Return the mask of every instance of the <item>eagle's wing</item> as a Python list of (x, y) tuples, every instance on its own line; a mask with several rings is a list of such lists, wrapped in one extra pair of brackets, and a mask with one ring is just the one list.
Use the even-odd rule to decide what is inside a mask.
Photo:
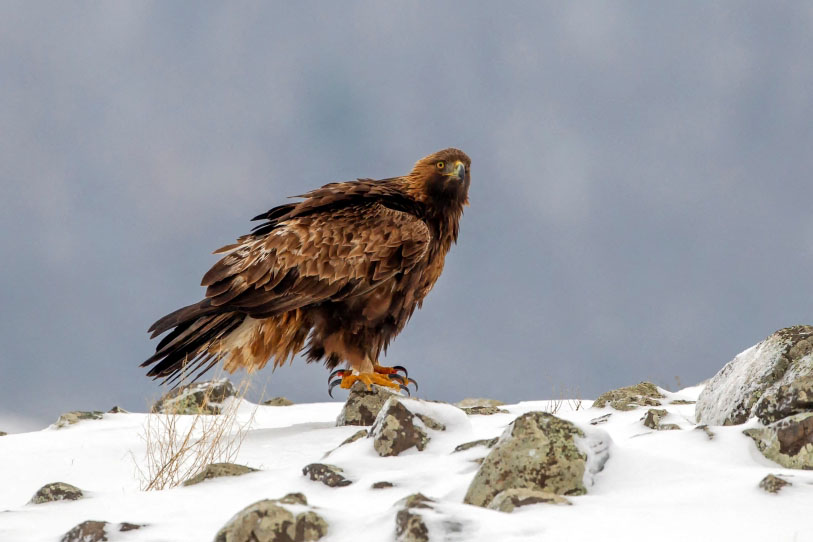
[(202, 285), (207, 287), (206, 295), (211, 306), (244, 312), (254, 317), (267, 317), (320, 301), (344, 299), (369, 291), (388, 278), (411, 269), (426, 255), (431, 239), (430, 230), (423, 221), (411, 214), (386, 207), (378, 203), (368, 203), (315, 212), (281, 221), (265, 234), (245, 237), (227, 248), (231, 251), (203, 276)]

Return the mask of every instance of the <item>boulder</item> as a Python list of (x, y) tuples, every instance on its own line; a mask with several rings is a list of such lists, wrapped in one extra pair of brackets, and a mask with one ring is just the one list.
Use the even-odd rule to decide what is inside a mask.
[(373, 489), (386, 489), (394, 487), (394, 483), (387, 481), (380, 481), (372, 484), (371, 487)]
[(580, 495), (586, 493), (585, 481), (592, 483), (591, 475), (601, 470), (608, 457), (609, 435), (595, 428), (588, 438), (580, 428), (571, 423), (546, 412), (530, 412), (516, 418), (507, 428), (478, 470), (465, 495), (464, 503), (487, 507), (497, 494), (508, 489), (530, 489), (564, 495)]
[(594, 402), (592, 407), (598, 408), (602, 408), (608, 405), (616, 410), (627, 411), (640, 407), (647, 406), (661, 406), (660, 399), (665, 397), (654, 384), (647, 382), (642, 382), (636, 385), (625, 387), (609, 391), (599, 396)]
[(342, 410), (337, 418), (336, 426), (342, 426), (349, 425), (368, 426), (373, 424), (381, 409), (389, 398), (400, 395), (390, 389), (374, 385), (368, 390), (362, 382), (357, 382), (352, 385), (348, 398)]
[(787, 468), (813, 470), (813, 412), (807, 412), (784, 418), (765, 427), (752, 428), (744, 431), (745, 434), (753, 439), (761, 453), (767, 458)]
[(425, 509), (431, 509), (432, 505), (435, 501), (419, 493), (407, 496), (396, 504), (400, 507), (396, 515), (396, 542), (429, 542), (429, 531), (422, 515), (418, 510)]
[(55, 482), (47, 484), (38, 490), (30, 500), (29, 504), (39, 504), (64, 500), (78, 500), (84, 497), (82, 490), (70, 484), (59, 482)]
[(792, 485), (791, 483), (780, 477), (776, 476), (772, 474), (768, 474), (759, 483), (758, 487), (769, 493), (774, 494), (778, 493), (783, 487)]
[(275, 500), (263, 500), (250, 505), (239, 512), (222, 527), (215, 537), (215, 542), (312, 542), (320, 539), (326, 535), (328, 530), (327, 522), (313, 511), (308, 511), (295, 515)]
[(88, 520), (76, 526), (69, 531), (61, 538), (61, 542), (100, 542), (109, 540), (108, 534), (115, 531), (124, 532), (141, 528), (142, 525), (127, 523), (123, 523), (112, 525), (103, 521), (98, 521)]
[(274, 397), (263, 402), (262, 405), (265, 406), (289, 406), (294, 404), (292, 401), (284, 397)]
[(9, 435), (8, 434), (7, 432), (0, 431), (0, 437), (5, 436)]
[(237, 476), (252, 472), (257, 472), (257, 469), (231, 463), (213, 463), (206, 466), (203, 471), (183, 482), (183, 486), (189, 486), (197, 484), (209, 479), (228, 476)]
[(352, 484), (351, 480), (346, 479), (342, 473), (343, 469), (333, 465), (317, 463), (312, 463), (303, 468), (303, 475), (308, 476), (311, 480), (320, 482), (330, 487), (343, 487)]
[(505, 405), (505, 403), (501, 401), (495, 399), (481, 398), (466, 398), (454, 404), (461, 409), (476, 407), (497, 407)]
[(754, 346), (739, 354), (713, 377), (708, 382), (698, 399), (696, 406), (696, 422), (711, 425), (734, 425), (743, 423), (758, 413), (765, 422), (769, 423), (801, 411), (809, 411), (810, 384), (809, 377), (813, 376), (813, 326), (804, 325), (781, 329)]
[(487, 508), (503, 512), (510, 513), (516, 508), (529, 505), (542, 503), (547, 504), (560, 504), (571, 505), (572, 503), (564, 497), (553, 493), (524, 488), (515, 488), (502, 491), (495, 496), (489, 504)]
[(509, 413), (509, 411), (504, 409), (499, 408), (495, 406), (475, 406), (471, 407), (460, 407), (467, 415), (490, 415), (504, 413)]
[(487, 448), (491, 448), (498, 442), (498, 437), (490, 439), (483, 439), (464, 443), (456, 446), (452, 453), (465, 451), (474, 447), (479, 446), (484, 446)]
[(655, 430), (678, 430), (681, 428), (676, 424), (671, 423), (667, 424), (661, 423), (661, 420), (668, 415), (668, 411), (664, 409), (649, 409), (643, 420), (643, 425)]
[(426, 432), (420, 425), (437, 427), (439, 423), (429, 418), (430, 423), (423, 422), (415, 423), (422, 418), (418, 418), (397, 398), (393, 397), (389, 399), (381, 410), (370, 431), (369, 438), (373, 438), (373, 445), (377, 453), (382, 457), (395, 456), (408, 449), (414, 447), (419, 451), (423, 451), (430, 439)]
[(103, 412), (99, 411), (72, 411), (60, 415), (54, 426), (57, 430), (77, 423), (84, 420), (99, 420), (103, 418)]
[(151, 412), (156, 413), (186, 415), (209, 414), (219, 414), (222, 409), (222, 404), (225, 399), (236, 396), (236, 391), (232, 383), (226, 379), (217, 379), (215, 380), (195, 383), (180, 387), (167, 393), (152, 406)]

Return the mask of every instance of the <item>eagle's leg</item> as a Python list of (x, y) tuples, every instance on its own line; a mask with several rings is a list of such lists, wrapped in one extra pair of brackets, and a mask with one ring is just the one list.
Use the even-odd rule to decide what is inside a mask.
[[(382, 367), (370, 361), (369, 358), (365, 358), (359, 367), (354, 366), (353, 369), (347, 369), (334, 371), (329, 377), (329, 381), (335, 376), (341, 377), (329, 383), (329, 394), (332, 398), (332, 389), (337, 385), (344, 389), (350, 389), (355, 382), (360, 381), (370, 390), (372, 384), (395, 389), (404, 389), (409, 395), (409, 391), (406, 387), (406, 382), (402, 383), (403, 379), (394, 368)], [(379, 368), (389, 370), (386, 372), (376, 370)], [(395, 379), (390, 377), (395, 374)]]
[[(404, 385), (414, 384), (416, 392), (418, 389), (418, 385), (416, 381), (408, 377), (408, 372), (404, 366), (395, 366), (389, 367), (381, 366), (376, 361), (373, 365), (373, 371), (376, 373), (386, 375), (390, 378), (399, 382)], [(399, 374), (403, 371), (403, 375)]]

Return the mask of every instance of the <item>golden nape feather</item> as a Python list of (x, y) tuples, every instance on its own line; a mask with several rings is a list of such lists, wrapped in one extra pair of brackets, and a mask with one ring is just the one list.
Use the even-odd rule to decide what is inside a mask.
[(344, 363), (340, 384), (347, 389), (355, 380), (398, 388), (409, 381), (391, 368), (379, 366), (378, 358), (424, 300), (443, 270), (445, 256), (458, 235), (460, 218), (469, 198), (470, 160), (464, 152), (450, 147), (419, 160), (408, 175), (380, 180), (362, 179), (350, 182), (332, 183), (302, 195), (299, 202), (278, 206), (254, 218), (263, 221), (248, 234), (215, 252), (224, 255), (201, 279), (206, 289), (205, 299), (160, 318), (150, 329), (153, 338), (167, 332), (157, 346), (155, 353), (141, 365), (150, 368), (148, 375), (175, 384), (198, 377), (221, 361), (227, 371), (262, 369), (271, 359), (275, 368), (302, 351), (308, 362), (323, 361), (330, 370)]

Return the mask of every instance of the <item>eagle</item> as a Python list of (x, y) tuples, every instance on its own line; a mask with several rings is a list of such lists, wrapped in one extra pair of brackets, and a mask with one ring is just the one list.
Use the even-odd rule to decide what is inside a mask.
[(348, 389), (357, 381), (399, 389), (412, 382), (403, 366), (385, 367), (377, 362), (438, 280), (450, 247), (458, 238), (460, 220), (468, 200), (471, 161), (463, 151), (448, 147), (418, 160), (408, 175), (378, 180), (362, 178), (354, 181), (331, 183), (296, 197), (301, 201), (277, 206), (251, 220), (261, 222), (235, 242), (213, 252), (224, 256), (202, 277), (201, 285), (206, 287), (205, 299), (168, 314), (150, 326), (151, 339), (168, 332), (158, 343), (154, 354), (140, 365), (149, 368), (147, 375), (176, 386), (188, 379), (195, 380), (221, 361), (228, 372), (244, 369), (250, 373), (263, 368), (271, 359), (275, 369), (302, 352), (307, 362), (322, 361), (331, 372), (329, 393), (335, 385)]

